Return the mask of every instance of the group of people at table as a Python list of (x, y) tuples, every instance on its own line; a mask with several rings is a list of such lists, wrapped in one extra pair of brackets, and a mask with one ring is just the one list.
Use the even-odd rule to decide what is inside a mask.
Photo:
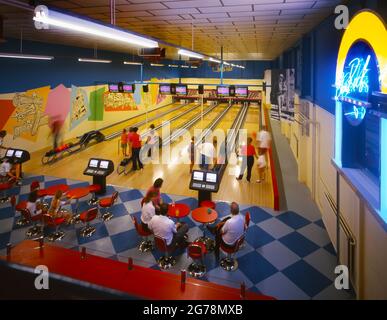
[[(191, 211), (188, 205), (178, 203), (167, 204), (162, 201), (160, 190), (163, 183), (163, 179), (159, 178), (154, 181), (153, 185), (148, 191), (142, 201), (141, 220), (141, 224), (143, 229), (152, 233), (156, 236), (165, 240), (166, 245), (172, 250), (177, 247), (184, 248), (189, 245), (187, 233), (189, 229), (187, 224), (178, 220), (188, 215)], [(233, 248), (236, 243), (244, 234), (247, 227), (244, 218), (239, 211), (239, 206), (236, 202), (232, 202), (230, 206), (231, 216), (228, 216), (216, 225), (212, 225), (216, 220), (218, 216), (215, 210), (205, 207), (200, 207), (192, 210), (191, 215), (195, 221), (205, 224), (208, 231), (212, 233), (215, 237), (215, 246), (214, 251), (216, 259), (219, 259), (219, 250), (220, 246)], [(176, 224), (170, 217), (177, 218)]]

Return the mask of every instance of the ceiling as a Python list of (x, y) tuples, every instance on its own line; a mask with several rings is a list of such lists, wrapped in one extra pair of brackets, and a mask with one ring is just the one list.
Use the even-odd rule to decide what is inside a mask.
[[(211, 56), (219, 56), (221, 46), (224, 45), (224, 60), (248, 60), (273, 59), (292, 45), (306, 33), (333, 12), (335, 6), (346, 1), (334, 0), (179, 0), (175, 1), (149, 0), (116, 0), (116, 24), (120, 27), (159, 39), (177, 46), (192, 48), (192, 29), (194, 35), (193, 42), (194, 50)], [(6, 4), (7, 1), (0, 1), (0, 15), (4, 20), (4, 36), (19, 38), (22, 30), (24, 39), (94, 48), (96, 44), (94, 40), (76, 33), (71, 33), (60, 30), (35, 30), (32, 19), (33, 12)], [(74, 0), (68, 1), (54, 0), (40, 1), (40, 3), (64, 9), (105, 22), (110, 24), (110, 11), (109, 0)], [(98, 41), (98, 48), (102, 49), (125, 52), (135, 52), (133, 48), (127, 47), (108, 41)], [(176, 50), (172, 49), (167, 50), (169, 57), (176, 58)], [(21, 3), (28, 4), (28, 0), (19, 1), (12, 0), (7, 3)]]

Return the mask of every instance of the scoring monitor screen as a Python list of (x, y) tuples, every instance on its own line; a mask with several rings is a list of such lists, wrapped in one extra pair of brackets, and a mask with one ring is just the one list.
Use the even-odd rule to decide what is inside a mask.
[(171, 92), (171, 86), (169, 85), (161, 85), (160, 84), (159, 89), (160, 94), (170, 94)]
[(100, 164), (100, 168), (105, 169), (107, 169), (109, 165), (109, 162), (107, 161), (101, 161)]
[(124, 84), (123, 87), (123, 91), (126, 93), (134, 93), (134, 85), (130, 84)]
[(215, 173), (207, 173), (206, 176), (206, 181), (212, 183), (216, 183), (217, 181), (217, 174)]
[(220, 96), (229, 96), (229, 87), (222, 86), (218, 86), (217, 89), (217, 95)]
[(187, 95), (187, 86), (185, 85), (177, 85), (176, 88), (176, 94), (179, 95)]
[(238, 97), (247, 97), (248, 95), (248, 88), (246, 87), (237, 87), (235, 91), (235, 95)]
[(23, 153), (24, 152), (20, 150), (16, 150), (15, 155), (16, 158), (21, 158)]
[(13, 155), (15, 150), (11, 149), (9, 149), (8, 151), (7, 149), (6, 157), (13, 157)]
[(109, 91), (112, 92), (117, 92), (119, 91), (118, 86), (117, 84), (109, 84)]
[(100, 161), (93, 159), (91, 159), (89, 163), (89, 167), (96, 168), (98, 167), (98, 162)]
[(204, 172), (198, 171), (194, 171), (193, 174), (193, 180), (199, 181), (203, 181), (204, 179)]

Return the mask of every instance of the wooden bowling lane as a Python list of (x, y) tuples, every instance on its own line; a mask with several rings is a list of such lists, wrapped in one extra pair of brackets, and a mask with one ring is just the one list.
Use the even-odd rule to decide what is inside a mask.
[[(238, 181), (236, 178), (235, 174), (230, 174), (236, 169), (236, 165), (228, 165), (224, 174), (220, 188), (217, 194), (214, 194), (214, 199), (229, 199), (232, 201), (236, 201), (242, 204), (255, 204), (264, 207), (273, 208), (273, 192), (271, 174), (270, 169), (266, 170), (266, 180), (260, 183), (256, 183), (258, 176), (256, 159), (253, 167), (251, 181), (250, 183), (246, 181), (246, 172), (242, 180)], [(251, 135), (254, 131), (256, 134), (259, 130), (259, 110), (250, 106), (243, 128), (247, 130), (247, 136), (252, 137), (255, 144), (255, 136)]]
[[(106, 136), (116, 132), (120, 132), (125, 128), (127, 128), (137, 123), (156, 116), (161, 113), (166, 112), (175, 108), (181, 106), (178, 110), (170, 113), (164, 116), (163, 119), (170, 119), (173, 113), (175, 116), (179, 112), (190, 109), (195, 103), (191, 103), (185, 106), (179, 103), (175, 103), (153, 110), (149, 111), (147, 114), (145, 113), (128, 120), (124, 122), (115, 124), (115, 125), (108, 128), (102, 130), (103, 134)], [(152, 122), (153, 124), (156, 120)]]

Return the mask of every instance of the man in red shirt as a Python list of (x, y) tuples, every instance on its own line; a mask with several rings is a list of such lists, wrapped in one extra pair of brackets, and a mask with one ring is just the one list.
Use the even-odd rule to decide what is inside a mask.
[(131, 146), (132, 150), (132, 157), (133, 165), (132, 170), (134, 171), (139, 169), (143, 169), (143, 165), (140, 159), (141, 144), (141, 138), (139, 134), (136, 132), (138, 132), (138, 128), (136, 126), (133, 130), (132, 134), (129, 139), (130, 139)]
[(252, 168), (254, 164), (254, 157), (257, 157), (255, 148), (252, 144), (252, 138), (248, 136), (247, 140), (247, 144), (246, 146), (242, 146), (241, 151), (242, 161), (239, 178), (238, 176), (236, 180), (240, 180), (242, 179), (247, 165), (247, 176), (246, 178), (249, 183), (250, 181)]

